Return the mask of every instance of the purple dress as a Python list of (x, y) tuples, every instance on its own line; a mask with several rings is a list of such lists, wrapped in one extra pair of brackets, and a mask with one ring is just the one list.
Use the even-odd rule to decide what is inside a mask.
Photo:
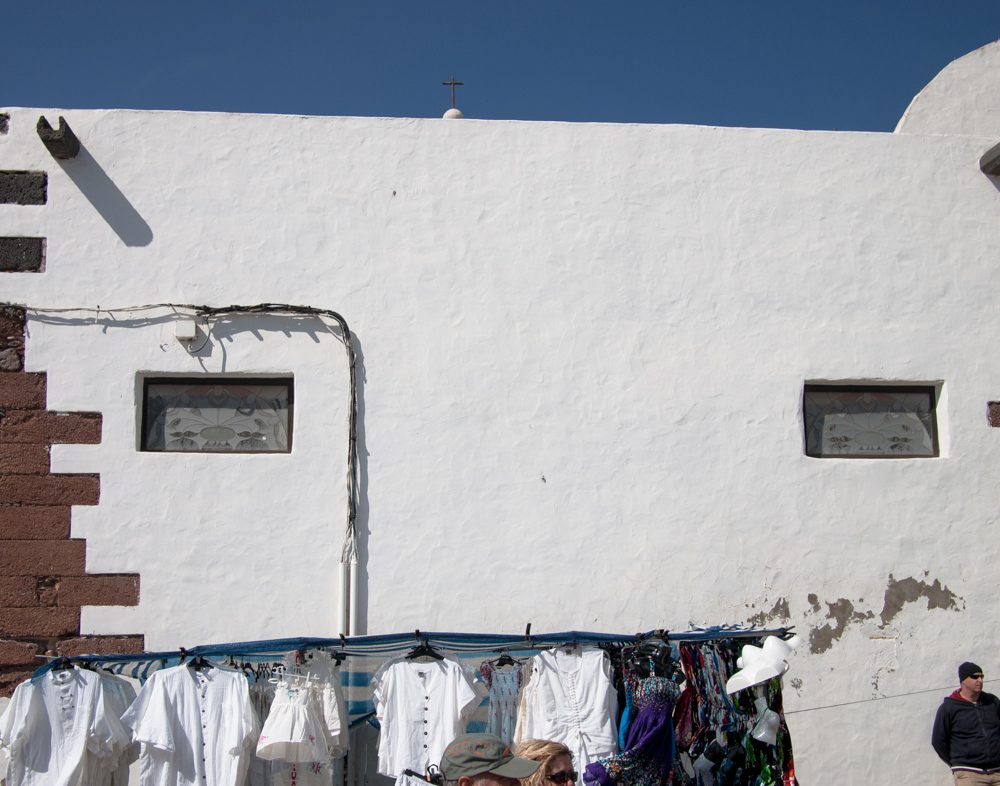
[(671, 679), (653, 676), (639, 681), (634, 694), (634, 715), (627, 732), (625, 749), (622, 753), (599, 759), (586, 767), (583, 778), (586, 786), (662, 786), (668, 779), (673, 763), (675, 751), (672, 717), (673, 707), (679, 694), (679, 688)]

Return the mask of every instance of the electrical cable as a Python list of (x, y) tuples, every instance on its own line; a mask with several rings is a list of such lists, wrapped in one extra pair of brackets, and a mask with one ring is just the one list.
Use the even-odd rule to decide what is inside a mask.
[[(160, 309), (172, 309), (177, 317), (186, 315), (175, 313), (180, 309), (207, 320), (214, 318), (243, 314), (254, 315), (284, 315), (326, 317), (335, 321), (340, 329), (342, 341), (347, 353), (349, 376), (348, 452), (347, 469), (348, 517), (341, 561), (359, 560), (357, 540), (358, 483), (357, 448), (357, 399), (356, 354), (354, 350), (352, 334), (344, 317), (334, 310), (302, 305), (275, 303), (261, 303), (247, 306), (235, 304), (217, 307), (200, 304), (172, 303), (167, 302), (114, 308), (97, 307), (66, 307), (62, 308), (26, 307), (25, 312), (41, 315), (80, 313), (95, 313), (95, 322), (105, 313), (113, 322), (115, 313), (129, 314)], [(210, 340), (209, 330), (204, 343), (193, 352), (201, 349)]]
[[(928, 693), (934, 693), (952, 690), (954, 689), (950, 687), (925, 689), (897, 694), (874, 697), (831, 704), (793, 710), (784, 710), (784, 714), (788, 715), (861, 704), (900, 698)], [(987, 680), (983, 683), (996, 682), (1000, 680)]]

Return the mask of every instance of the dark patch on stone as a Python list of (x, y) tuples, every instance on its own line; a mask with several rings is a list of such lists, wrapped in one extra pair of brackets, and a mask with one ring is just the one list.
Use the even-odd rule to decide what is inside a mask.
[[(834, 624), (828, 624), (810, 631), (809, 642), (811, 652), (818, 654), (829, 650), (835, 641), (841, 637), (846, 629), (849, 621), (858, 619), (858, 613), (854, 609), (853, 602), (842, 598), (833, 603), (827, 603), (828, 608), (827, 617), (833, 620)], [(862, 613), (859, 618), (865, 619)]]
[(766, 623), (778, 619), (787, 621), (790, 617), (790, 612), (788, 603), (785, 598), (779, 598), (769, 611), (760, 611), (748, 618), (747, 623), (753, 627), (761, 627)]
[(992, 401), (988, 403), (988, 410), (987, 412), (988, 422), (991, 427), (1000, 427), (1000, 402)]
[(53, 129), (45, 117), (40, 116), (36, 128), (39, 137), (45, 146), (55, 158), (63, 160), (74, 158), (80, 152), (80, 141), (61, 115), (58, 119), (58, 129)]
[(47, 173), (34, 171), (5, 170), (0, 172), (0, 204), (29, 205), (44, 205), (47, 201)]
[(26, 311), (23, 307), (8, 304), (0, 306), (0, 371), (22, 371), (24, 364), (24, 358)]
[(9, 113), (0, 113), (0, 135), (6, 135), (9, 131), (9, 123), (10, 117)]
[(42, 272), (44, 261), (45, 239), (37, 237), (0, 237), (0, 272)]
[(43, 576), (36, 579), (36, 589), (39, 606), (56, 606), (59, 584), (59, 578), (54, 576)]
[(819, 602), (818, 597), (815, 593), (811, 593), (807, 595), (807, 601), (811, 606), (813, 611), (818, 613), (821, 609)]
[(911, 577), (897, 580), (890, 574), (880, 618), (884, 627), (899, 614), (905, 604), (926, 598), (928, 610), (935, 609), (946, 609), (959, 610), (961, 598), (936, 579), (931, 584)]

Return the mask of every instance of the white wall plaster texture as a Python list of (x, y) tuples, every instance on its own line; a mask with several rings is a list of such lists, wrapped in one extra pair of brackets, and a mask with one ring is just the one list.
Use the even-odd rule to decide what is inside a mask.
[[(90, 176), (49, 159), (32, 128), (41, 110), (16, 108), (0, 148), (5, 167), (49, 170), (49, 205), (43, 209), (0, 208), (0, 229), (49, 236), (47, 273), (5, 275), (3, 299), (38, 306), (285, 302), (337, 309), (359, 339), (366, 506), (364, 613), (368, 633), (420, 629), (520, 632), (579, 628), (621, 631), (741, 621), (783, 597), (804, 634), (829, 622), (826, 604), (845, 598), (875, 619), (848, 622), (825, 652), (796, 654), (786, 695), (790, 711), (952, 685), (956, 663), (970, 656), (992, 673), (995, 586), (998, 434), (986, 424), (986, 403), (1000, 392), (1000, 370), (992, 362), (1000, 321), (993, 297), (1000, 195), (976, 164), (992, 141), (968, 137), (624, 125), (257, 116), (126, 111), (64, 111), (67, 121), (152, 234), (147, 245), (125, 245), (144, 235), (128, 212), (106, 219), (86, 197)], [(201, 368), (163, 326), (107, 328), (47, 324), (31, 319), (27, 364), (49, 372), (50, 407), (104, 413), (102, 445), (54, 449), (55, 470), (101, 472), (102, 504), (74, 511), (74, 533), (86, 536), (91, 571), (140, 571), (143, 595), (137, 609), (85, 609), (86, 632), (144, 632), (151, 648), (248, 638), (336, 633), (336, 572), (344, 520), (347, 377), (342, 348), (330, 333), (283, 335), (271, 319), (212, 344), (205, 370), (296, 376), (295, 447), (291, 456), (152, 455), (135, 452), (135, 381), (137, 372), (197, 372)], [(805, 379), (943, 381), (941, 459), (907, 461), (821, 461), (803, 456), (800, 396)], [(927, 743), (932, 711), (945, 691), (789, 715), (803, 783), (949, 782)], [(926, 598), (907, 603), (883, 631), (879, 615), (890, 576), (940, 582), (958, 596), (957, 609), (927, 609)]]
[(978, 49), (952, 62), (932, 79), (930, 83), (914, 97), (897, 126), (896, 133), (939, 134), (964, 134), (987, 137), (994, 136), (1000, 124), (1000, 98), (996, 94), (996, 72), (1000, 65), (1000, 46), (994, 43)]

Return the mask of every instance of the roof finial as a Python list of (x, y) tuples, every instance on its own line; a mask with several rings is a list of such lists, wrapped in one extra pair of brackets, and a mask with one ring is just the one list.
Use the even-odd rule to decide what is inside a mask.
[(456, 107), (455, 94), (455, 86), (464, 86), (464, 82), (457, 82), (452, 75), (450, 81), (442, 82), (442, 85), (449, 86), (451, 87), (451, 96), (452, 104), (451, 108), (444, 113), (443, 117), (447, 119), (459, 119), (464, 117), (463, 113)]

